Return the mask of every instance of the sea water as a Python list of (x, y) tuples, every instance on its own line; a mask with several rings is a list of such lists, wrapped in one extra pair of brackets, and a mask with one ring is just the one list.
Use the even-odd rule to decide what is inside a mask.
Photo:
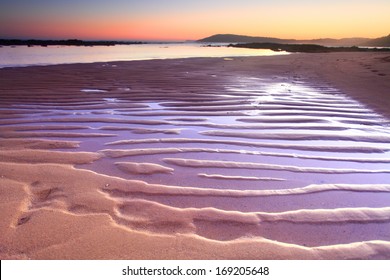
[(121, 45), (109, 46), (50, 46), (46, 47), (38, 46), (4, 46), (0, 47), (0, 68), (9, 67), (15, 67), (37, 65), (70, 64), (68, 63), (89, 63), (98, 62), (121, 61), (143, 60), (160, 59), (189, 58), (198, 57), (227, 57), (250, 56), (264, 56), (286, 54), (286, 52), (276, 52), (269, 50), (260, 50), (228, 47), (227, 45), (209, 46), (198, 43), (151, 43), (149, 44)]

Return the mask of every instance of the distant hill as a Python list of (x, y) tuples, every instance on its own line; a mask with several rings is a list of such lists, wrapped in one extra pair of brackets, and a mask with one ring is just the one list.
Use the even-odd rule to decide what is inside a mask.
[(292, 44), (315, 44), (327, 46), (369, 46), (386, 47), (390, 47), (390, 35), (388, 36), (375, 39), (363, 38), (358, 37), (354, 38), (349, 38), (337, 39), (327, 38), (307, 40), (284, 39), (269, 37), (259, 37), (247, 36), (231, 34), (217, 34), (200, 40), (197, 42), (208, 43), (269, 43)]
[(256, 37), (240, 35), (228, 34), (218, 34), (199, 40), (198, 41), (198, 42), (209, 43), (269, 43), (267, 42), (274, 43), (290, 43), (295, 42), (295, 40), (283, 39), (268, 37)]
[(367, 42), (363, 43), (363, 46), (367, 46), (384, 47), (390, 47), (390, 34), (387, 36), (378, 38), (366, 41)]

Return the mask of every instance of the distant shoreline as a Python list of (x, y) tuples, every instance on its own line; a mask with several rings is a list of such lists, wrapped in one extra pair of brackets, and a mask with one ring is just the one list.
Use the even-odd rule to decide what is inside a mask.
[(198, 42), (207, 43), (235, 43), (239, 44), (248, 43), (266, 43), (289, 44), (311, 44), (324, 46), (341, 47), (363, 46), (366, 47), (390, 47), (390, 35), (385, 36), (373, 39), (371, 38), (366, 38), (356, 37), (337, 39), (330, 38), (312, 39), (301, 40), (293, 39), (287, 39), (267, 37), (257, 37), (241, 35), (229, 34), (217, 34), (212, 36), (198, 40)]
[(390, 48), (381, 48), (359, 47), (355, 46), (349, 47), (327, 47), (322, 45), (310, 44), (291, 44), (269, 43), (246, 43), (242, 44), (231, 44), (227, 46), (232, 47), (240, 48), (261, 49), (269, 49), (276, 52), (280, 51), (284, 51), (294, 53), (298, 52), (305, 53), (320, 53), (343, 52), (390, 52)]
[(124, 45), (147, 44), (147, 42), (135, 41), (87, 41), (75, 39), (61, 40), (43, 40), (31, 39), (27, 40), (15, 39), (0, 39), (0, 46), (44, 46), (42, 47), (51, 46), (105, 46)]

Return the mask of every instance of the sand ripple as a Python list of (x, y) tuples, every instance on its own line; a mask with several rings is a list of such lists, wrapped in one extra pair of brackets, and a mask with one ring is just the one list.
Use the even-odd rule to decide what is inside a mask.
[(266, 77), (258, 72), (259, 65), (249, 59), (239, 67), (237, 61), (193, 59), (190, 64), (183, 60), (117, 63), (117, 67), (105, 67), (99, 63), (87, 65), (72, 65), (0, 69), (0, 208), (0, 254), (1, 258), (70, 259), (145, 259), (163, 258), (217, 259), (226, 258), (245, 259), (371, 259), (390, 258), (390, 132), (388, 120), (325, 83), (310, 83), (299, 74), (274, 72)]

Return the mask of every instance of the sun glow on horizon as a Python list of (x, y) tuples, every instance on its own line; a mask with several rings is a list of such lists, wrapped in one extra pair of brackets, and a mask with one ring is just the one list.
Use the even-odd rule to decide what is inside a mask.
[(375, 0), (368, 2), (359, 0), (352, 2), (343, 0), (311, 1), (305, 0), (289, 1), (285, 0), (265, 1), (244, 0), (239, 2), (230, 0), (216, 0), (211, 2), (203, 0), (193, 1), (183, 1), (173, 0), (167, 1), (145, 0), (141, 2), (137, 1), (114, 0), (109, 2), (101, 0), (89, 1), (78, 1), (38, 0), (34, 1), (16, 0), (3, 0), (0, 4), (0, 38), (29, 38), (62, 39), (75, 38), (84, 39), (125, 40), (195, 40), (215, 34), (227, 33), (254, 36), (260, 36), (301, 39), (359, 37), (375, 38), (387, 35), (390, 31), (390, 0)]

